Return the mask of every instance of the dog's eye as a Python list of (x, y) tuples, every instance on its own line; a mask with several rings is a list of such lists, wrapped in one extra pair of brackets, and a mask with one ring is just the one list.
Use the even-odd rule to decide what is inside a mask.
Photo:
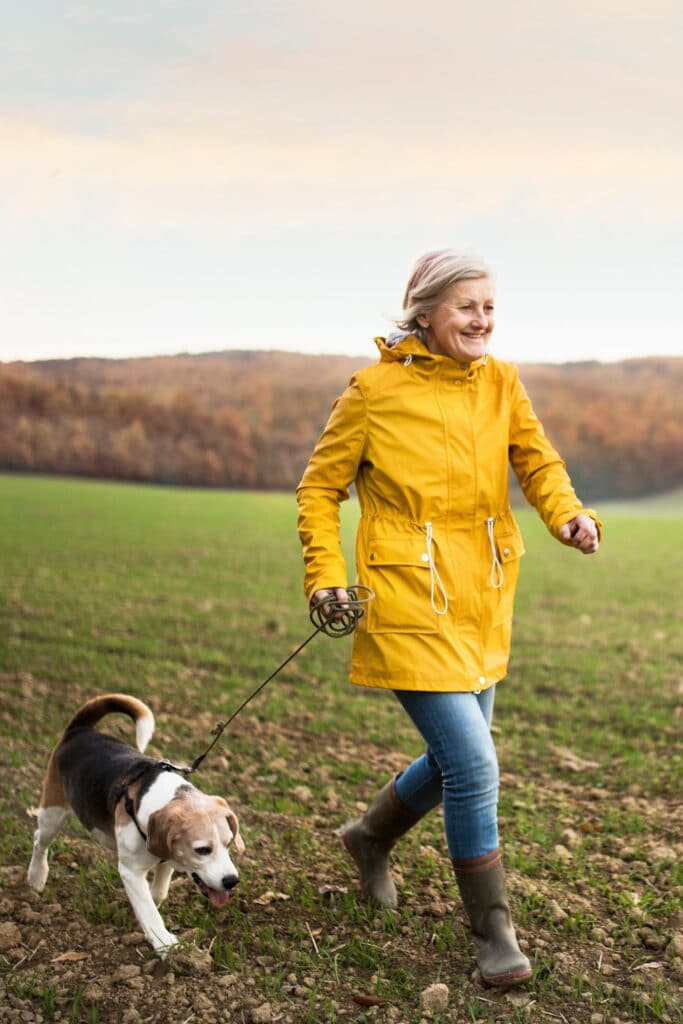
[(195, 848), (194, 852), (200, 856), (209, 856), (212, 852), (212, 846), (202, 846)]

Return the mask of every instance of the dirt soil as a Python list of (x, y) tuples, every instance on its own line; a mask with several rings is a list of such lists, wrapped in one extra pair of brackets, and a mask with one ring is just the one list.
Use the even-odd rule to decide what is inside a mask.
[[(568, 860), (591, 828), (596, 832), (594, 863), (608, 883), (602, 895), (593, 887), (508, 872), (513, 906), (526, 897), (539, 907), (538, 917), (517, 927), (522, 947), (541, 959), (536, 987), (505, 992), (484, 988), (474, 965), (474, 951), (448, 874), (439, 815), (422, 824), (409, 858), (434, 867), (417, 886), (405, 862), (399, 911), (348, 916), (349, 894), (355, 893), (355, 878), (333, 832), (348, 812), (330, 785), (321, 801), (300, 785), (298, 797), (311, 811), (299, 817), (251, 808), (246, 796), (275, 784), (259, 764), (242, 769), (238, 804), (247, 851), (239, 862), (243, 881), (226, 908), (211, 909), (185, 876), (176, 879), (162, 912), (170, 928), (188, 941), (164, 962), (155, 957), (137, 928), (119, 880), (101, 869), (106, 854), (88, 838), (69, 828), (53, 861), (46, 894), (38, 897), (25, 883), (25, 854), (0, 870), (0, 1020), (5, 1023), (61, 1021), (76, 1024), (206, 1024), (346, 1020), (417, 1021), (423, 992), (436, 983), (448, 984), (448, 1006), (440, 1015), (424, 1008), (425, 1021), (523, 1020), (589, 1024), (681, 1019), (675, 1005), (658, 1010), (657, 995), (663, 982), (680, 992), (683, 957), (683, 921), (680, 914), (651, 917), (634, 903), (627, 935), (608, 892), (632, 893), (636, 885), (665, 901), (672, 877), (665, 870), (653, 875), (650, 864), (682, 856), (680, 811), (635, 790), (622, 796), (644, 820), (670, 822), (668, 846), (646, 834), (638, 850), (610, 836), (599, 836), (599, 819), (610, 792), (577, 786), (575, 777), (547, 778), (538, 799), (563, 804), (570, 794), (576, 814), (566, 827), (560, 854)], [(12, 768), (17, 790), (33, 787), (37, 796), (42, 769), (28, 751), (23, 766)], [(402, 767), (402, 759), (377, 748), (365, 756), (379, 780)], [(311, 740), (304, 725), (285, 730), (293, 760), (304, 759)], [(345, 737), (325, 736), (338, 765), (352, 764), (358, 753)], [(275, 749), (282, 734), (275, 725), (251, 719), (261, 749)], [(384, 999), (377, 995), (378, 961), (387, 977), (403, 977), (402, 995), (390, 987)], [(568, 918), (580, 921), (582, 915), (599, 920), (586, 936), (564, 926)], [(15, 810), (30, 836), (34, 824), (17, 796)], [(216, 953), (231, 942), (235, 957), (217, 962)], [(441, 937), (449, 928), (458, 941), (446, 949)], [(297, 878), (312, 899), (297, 898)], [(517, 779), (503, 777), (502, 787), (515, 788)], [(186, 926), (188, 919), (201, 922), (195, 930)]]

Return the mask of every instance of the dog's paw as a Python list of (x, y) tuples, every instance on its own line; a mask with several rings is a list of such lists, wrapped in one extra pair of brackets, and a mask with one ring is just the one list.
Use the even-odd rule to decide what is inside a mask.
[(165, 959), (168, 955), (178, 943), (178, 939), (171, 932), (166, 932), (164, 935), (155, 936), (153, 944), (155, 952), (161, 959)]
[(47, 881), (49, 870), (47, 861), (35, 863), (32, 859), (27, 872), (27, 881), (30, 887), (38, 893), (42, 893), (45, 887)]

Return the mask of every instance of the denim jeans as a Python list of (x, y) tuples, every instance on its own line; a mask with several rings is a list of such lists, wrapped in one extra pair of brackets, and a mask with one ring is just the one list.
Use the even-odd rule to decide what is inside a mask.
[(443, 799), (446, 840), (452, 859), (474, 858), (488, 853), (498, 847), (497, 814), (498, 782), (498, 763), (490, 728), (493, 709), (495, 685), (479, 693), (393, 691), (427, 744), (427, 750), (400, 775), (396, 783), (396, 792), (402, 802), (415, 813), (422, 814), (436, 807)]

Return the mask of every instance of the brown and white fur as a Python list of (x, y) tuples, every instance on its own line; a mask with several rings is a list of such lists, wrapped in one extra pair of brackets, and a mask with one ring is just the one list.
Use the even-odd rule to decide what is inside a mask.
[[(51, 756), (44, 779), (27, 882), (39, 893), (44, 889), (48, 875), (48, 849), (71, 810), (99, 842), (117, 852), (119, 873), (140, 927), (157, 953), (162, 956), (178, 940), (168, 931), (157, 908), (167, 895), (173, 870), (185, 871), (214, 906), (223, 906), (240, 877), (230, 857), (230, 847), (239, 853), (245, 851), (236, 815), (221, 796), (207, 796), (179, 776), (143, 754), (154, 730), (154, 715), (142, 701), (124, 694), (109, 694), (91, 699), (76, 712)], [(124, 713), (135, 721), (137, 749), (92, 727), (104, 716), (116, 712)], [(129, 814), (122, 790), (126, 788), (133, 805)], [(147, 875), (154, 868), (151, 889)]]

